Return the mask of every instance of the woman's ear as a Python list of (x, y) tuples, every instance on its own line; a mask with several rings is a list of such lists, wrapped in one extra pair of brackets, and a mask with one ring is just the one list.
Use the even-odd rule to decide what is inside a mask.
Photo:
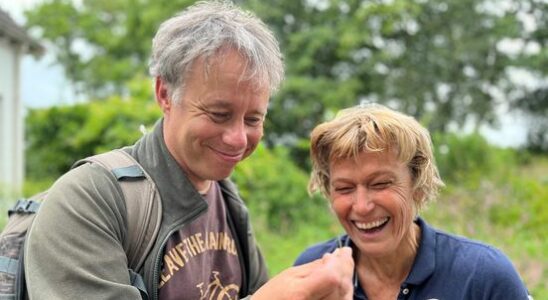
[(418, 212), (418, 210), (422, 207), (425, 202), (425, 194), (422, 188), (415, 188), (414, 192), (413, 193), (413, 204), (417, 214)]
[(166, 83), (159, 75), (155, 80), (155, 95), (156, 101), (160, 107), (163, 113), (165, 114), (169, 113), (169, 112), (171, 108), (171, 101), (168, 90), (168, 87)]

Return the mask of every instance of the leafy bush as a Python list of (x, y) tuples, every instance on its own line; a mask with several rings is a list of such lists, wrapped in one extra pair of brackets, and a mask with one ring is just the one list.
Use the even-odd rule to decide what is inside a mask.
[(256, 221), (261, 222), (264, 228), (285, 233), (293, 230), (295, 225), (313, 220), (316, 224), (327, 224), (329, 218), (317, 212), (328, 212), (327, 201), (319, 196), (308, 196), (307, 189), (308, 175), (291, 162), (288, 149), (281, 147), (267, 149), (264, 145), (260, 145), (253, 155), (236, 167), (233, 177), (238, 186), (242, 196), (250, 208), (255, 214)]
[(480, 134), (476, 133), (462, 136), (452, 133), (446, 134), (434, 134), (433, 139), (436, 159), (440, 174), (444, 180), (455, 182), (460, 181), (480, 183), (482, 178), (494, 175), (504, 177), (514, 170), (517, 159), (515, 151), (510, 149), (503, 149), (490, 145)]
[(145, 102), (134, 99), (123, 99), (116, 96), (107, 100), (68, 106), (59, 106), (43, 109), (34, 109), (30, 111), (26, 119), (26, 170), (27, 178), (37, 180), (44, 178), (57, 177), (68, 170), (75, 161), (84, 157), (127, 145), (133, 144), (141, 135), (139, 128), (141, 124), (151, 126), (160, 115), (160, 111), (152, 101)]

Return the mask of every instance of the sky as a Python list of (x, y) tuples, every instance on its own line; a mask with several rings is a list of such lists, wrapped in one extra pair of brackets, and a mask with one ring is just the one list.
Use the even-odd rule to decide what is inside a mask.
[[(70, 85), (63, 75), (63, 70), (59, 65), (55, 65), (53, 53), (49, 46), (41, 43), (46, 49), (44, 56), (37, 58), (30, 55), (26, 55), (22, 58), (21, 65), (21, 87), (20, 95), (26, 108), (40, 108), (60, 104), (71, 103), (75, 102), (75, 97)], [(19, 25), (23, 25), (25, 22), (23, 11), (31, 8), (38, 3), (45, 1), (43, 0), (0, 0), (0, 8), (8, 13)]]
[[(54, 58), (52, 50), (48, 45), (44, 45), (46, 48), (46, 54), (39, 59), (37, 59), (27, 54), (22, 60), (21, 65), (21, 89), (20, 94), (26, 108), (39, 108), (57, 105), (74, 103), (78, 101), (69, 83), (64, 76), (62, 68), (58, 65), (54, 65)], [(527, 123), (524, 117), (516, 113), (509, 113), (505, 107), (499, 107), (500, 125), (498, 128), (483, 126), (480, 131), (490, 143), (504, 147), (518, 147), (522, 145), (526, 142), (526, 133)], [(5, 11), (20, 25), (25, 23), (23, 11), (31, 8), (38, 3), (45, 1), (43, 0), (0, 0), (0, 8)], [(471, 128), (463, 130), (466, 132), (471, 130)]]

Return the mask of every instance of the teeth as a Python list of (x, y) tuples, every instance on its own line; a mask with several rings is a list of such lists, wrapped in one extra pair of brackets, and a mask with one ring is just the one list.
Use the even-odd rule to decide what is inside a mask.
[(363, 223), (355, 222), (356, 226), (360, 229), (365, 230), (371, 229), (379, 226), (385, 223), (388, 219), (388, 217), (383, 217), (385, 218), (379, 219), (379, 220), (367, 223)]

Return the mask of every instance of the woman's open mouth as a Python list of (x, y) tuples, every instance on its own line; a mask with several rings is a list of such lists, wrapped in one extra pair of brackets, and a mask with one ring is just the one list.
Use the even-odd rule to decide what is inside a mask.
[(382, 230), (386, 225), (389, 221), (390, 219), (389, 217), (385, 217), (374, 221), (365, 223), (361, 222), (357, 222), (355, 221), (353, 222), (356, 227), (361, 231), (365, 232), (366, 233), (373, 233)]

